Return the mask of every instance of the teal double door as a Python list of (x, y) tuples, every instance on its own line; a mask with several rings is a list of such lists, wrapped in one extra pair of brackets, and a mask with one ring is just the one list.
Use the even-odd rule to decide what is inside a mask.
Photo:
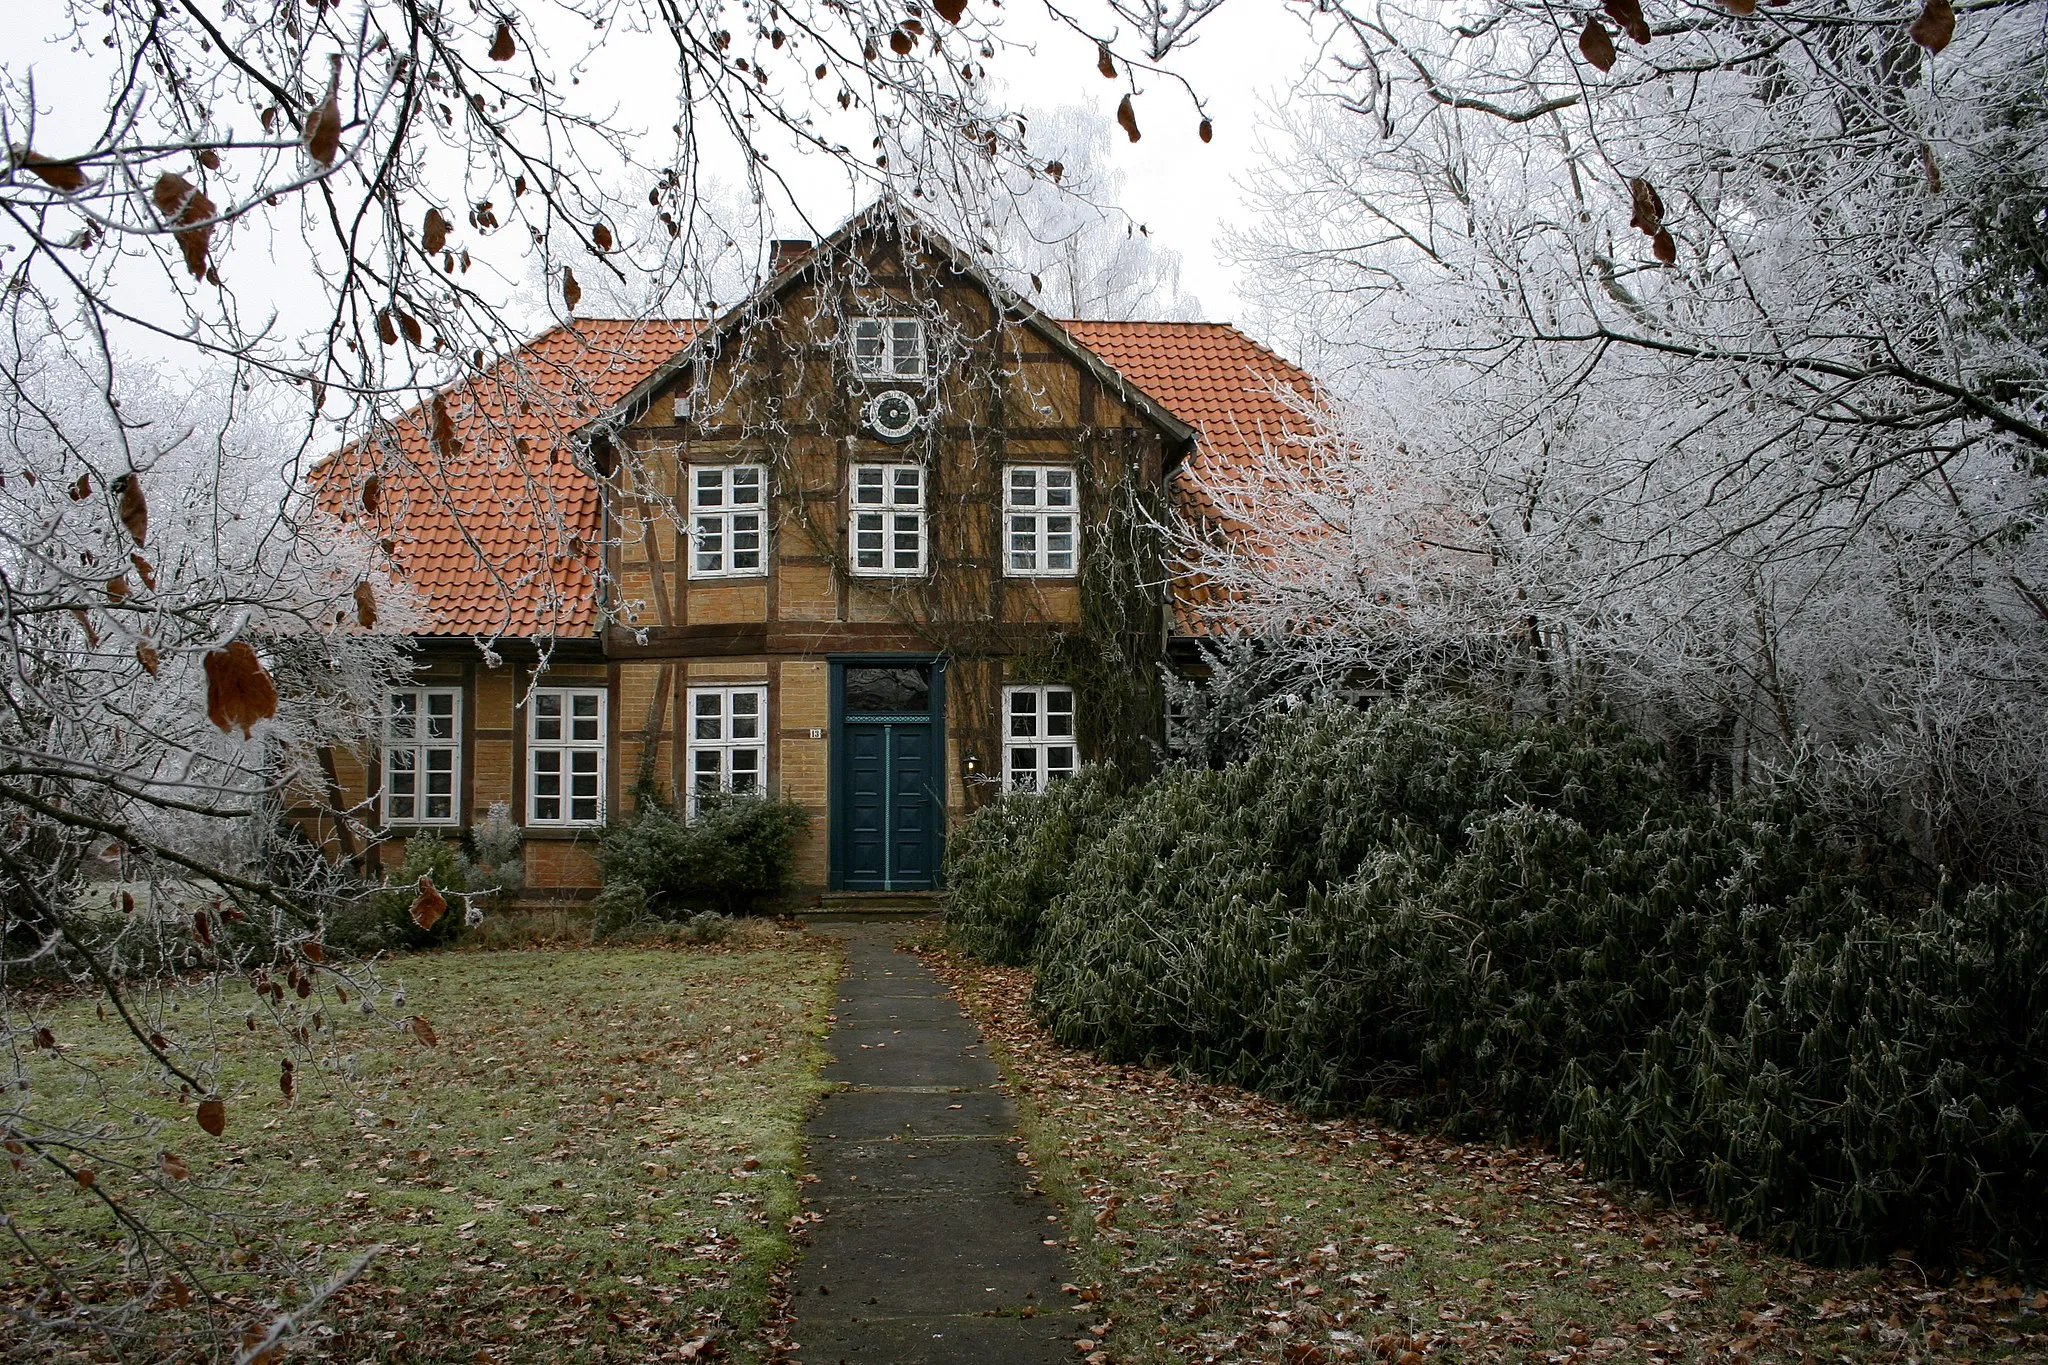
[(928, 656), (866, 655), (831, 659), (833, 709), (831, 835), (833, 889), (892, 891), (926, 890), (937, 887), (945, 809), (944, 733), (944, 660)]

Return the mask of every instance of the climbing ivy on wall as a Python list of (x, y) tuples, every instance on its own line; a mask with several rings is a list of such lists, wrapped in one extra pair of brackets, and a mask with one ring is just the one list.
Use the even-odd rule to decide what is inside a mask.
[[(1158, 761), (1162, 726), (1164, 548), (1157, 529), (1160, 503), (1152, 433), (1082, 422), (1072, 453), (1081, 503), (1078, 621), (1027, 625), (1020, 607), (1042, 581), (1004, 577), (1003, 482), (1006, 463), (1066, 459), (1009, 450), (1019, 406), (1045, 408), (1047, 396), (1030, 392), (1019, 330), (943, 254), (896, 237), (855, 238), (830, 252), (814, 287), (783, 299), (759, 299), (695, 376), (694, 418), (702, 427), (739, 432), (742, 446), (769, 469), (779, 556), (823, 563), (841, 599), (873, 603), (926, 650), (948, 657), (948, 728), (962, 751), (980, 757), (979, 780), (968, 783), (969, 805), (980, 806), (1000, 788), (1003, 682), (1059, 682), (1074, 686), (1083, 756), (1141, 777)], [(860, 422), (861, 389), (840, 341), (851, 318), (880, 314), (923, 318), (931, 364), (926, 378), (886, 381), (914, 392), (931, 420), (888, 454), (864, 449), (858, 462), (916, 463), (926, 470), (927, 573), (917, 578), (859, 577), (848, 560), (843, 475)], [(688, 463), (692, 442), (653, 441), (634, 453), (633, 482), (642, 489), (676, 488), (672, 498), (648, 498), (651, 513), (688, 527), (687, 492), (675, 466)], [(819, 356), (829, 355), (831, 384), (816, 384)], [(831, 442), (831, 477), (822, 475), (820, 447)]]

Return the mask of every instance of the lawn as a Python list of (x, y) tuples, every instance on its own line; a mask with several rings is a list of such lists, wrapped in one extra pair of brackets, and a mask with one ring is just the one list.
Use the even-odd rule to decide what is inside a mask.
[[(333, 1270), (373, 1245), (382, 1247), (361, 1276), (328, 1303), (291, 1358), (411, 1361), (753, 1359), (769, 1353), (771, 1284), (791, 1253), (786, 1225), (796, 1211), (802, 1122), (818, 1095), (819, 1046), (839, 961), (833, 944), (755, 924), (724, 946), (454, 951), (386, 959), (380, 974), (405, 990), (399, 1013), (429, 1019), (434, 1045), (384, 1019), (335, 1008), (334, 1068), (299, 1065), (293, 1103), (283, 1100), (276, 1033), (240, 1027), (247, 1000), (227, 999), (228, 1127), (222, 1139), (205, 1137), (172, 1090), (149, 1099), (171, 1122), (133, 1173), (108, 1165), (98, 1187), (196, 1246), (207, 1209), (254, 1213), (213, 1256), (229, 1291), (221, 1320), (261, 1310), (262, 1286), (237, 1272), (274, 1235)], [(0, 1179), (5, 1211), (71, 1267), (91, 1267), (113, 1242), (108, 1214), (88, 1192), (32, 1166)], [(40, 1065), (39, 1090), (55, 1095), (58, 1066), (114, 1079), (132, 1074), (133, 1056), (87, 1000), (54, 1007), (49, 1022), (65, 1051)], [(16, 1301), (47, 1283), (15, 1251), (0, 1291)], [(85, 1272), (79, 1298), (133, 1291), (103, 1266)], [(166, 1331), (193, 1326), (202, 1302), (152, 1309)], [(190, 1165), (190, 1179), (171, 1181), (154, 1162), (153, 1147), (169, 1145)], [(199, 1035), (197, 1004), (180, 1018)]]
[(981, 1024), (1017, 1098), (1039, 1178), (1067, 1209), (1077, 1291), (1100, 1315), (1081, 1355), (1104, 1363), (1277, 1361), (1298, 1365), (1347, 1360), (1443, 1361), (2048, 1359), (2048, 1294), (1995, 1275), (1942, 1274), (1903, 1257), (1885, 1268), (1842, 1272), (1792, 1261), (1731, 1238), (1695, 1210), (1661, 1208), (1584, 1180), (1572, 1164), (1540, 1148), (1453, 1142), (1346, 1121), (1316, 1121), (1242, 1091), (1099, 1062), (1053, 1044), (1028, 1016), (1029, 975), (935, 953), (933, 960)]

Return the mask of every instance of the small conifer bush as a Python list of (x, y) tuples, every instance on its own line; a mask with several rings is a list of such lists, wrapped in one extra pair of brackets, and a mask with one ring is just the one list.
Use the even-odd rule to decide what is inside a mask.
[[(607, 886), (633, 901), (637, 913), (659, 920), (680, 920), (705, 910), (727, 915), (754, 913), (785, 897), (794, 879), (795, 841), (808, 819), (802, 806), (757, 794), (700, 795), (693, 815), (686, 817), (643, 787), (633, 817), (608, 827), (600, 843), (599, 861)], [(625, 912), (621, 904), (611, 910), (613, 918)]]
[(948, 937), (957, 947), (987, 962), (1013, 966), (1029, 963), (1036, 946), (1039, 923), (1052, 900), (1066, 889), (1076, 845), (1097, 835), (1102, 824), (1115, 812), (1122, 782), (1111, 768), (1090, 766), (1042, 793), (1012, 792), (980, 809), (948, 837), (944, 868), (945, 882), (953, 891), (947, 922)]

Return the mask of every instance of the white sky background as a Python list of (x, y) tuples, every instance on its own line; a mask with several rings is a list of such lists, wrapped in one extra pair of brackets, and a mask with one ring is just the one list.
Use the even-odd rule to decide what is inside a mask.
[[(1280, 100), (1315, 54), (1301, 8), (1276, 0), (1233, 0), (1198, 27), (1194, 43), (1169, 60), (1203, 98), (1216, 134), (1207, 146), (1197, 138), (1198, 112), (1177, 80), (1141, 74), (1135, 107), (1143, 138), (1133, 145), (1114, 126), (1114, 112), (1128, 79), (1107, 80), (1096, 71), (1094, 47), (1051, 19), (1035, 0), (1014, 0), (1001, 8), (1002, 35), (1013, 44), (987, 63), (996, 104), (1044, 109), (1077, 104), (1096, 111), (1110, 132), (1110, 169), (1124, 173), (1121, 207), (1182, 259), (1181, 288), (1199, 299), (1207, 319), (1234, 322), (1241, 311), (1235, 290), (1237, 271), (1217, 254), (1224, 230), (1243, 221), (1238, 184), (1259, 173), (1257, 126), (1265, 100)], [(34, 70), (42, 112), (37, 149), (61, 156), (65, 141), (92, 136), (104, 115), (106, 64), (55, 41), (62, 6), (9, 6), (12, 22), (0, 30), (0, 64), (11, 81)], [(649, 134), (648, 160), (660, 163), (677, 111), (665, 39), (614, 31), (581, 74), (594, 113), (616, 100), (615, 124)], [(289, 214), (275, 239), (244, 227), (220, 265), (247, 318), (275, 307), (288, 330), (294, 319)], [(814, 226), (827, 231), (873, 197), (828, 156), (770, 153)], [(495, 252), (474, 241), (479, 267), (500, 266), (507, 304), (541, 324), (531, 281), (508, 232)], [(779, 235), (810, 235), (796, 214), (777, 214)], [(163, 344), (138, 335), (121, 341), (139, 354), (161, 353)], [(588, 45), (590, 32), (584, 29), (562, 34), (564, 52)], [(970, 0), (970, 13), (996, 14), (990, 0)]]

